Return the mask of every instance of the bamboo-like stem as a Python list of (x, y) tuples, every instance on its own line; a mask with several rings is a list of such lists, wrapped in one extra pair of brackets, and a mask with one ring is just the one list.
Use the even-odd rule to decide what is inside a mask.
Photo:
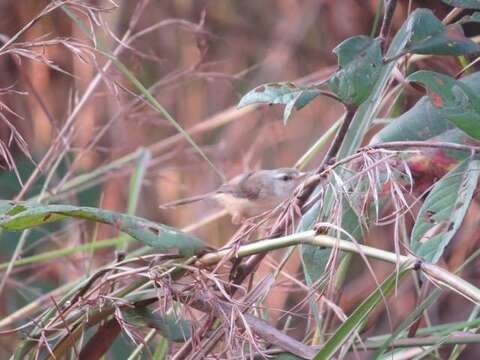
[[(356, 244), (350, 241), (343, 240), (325, 235), (317, 235), (313, 229), (308, 231), (302, 232), (282, 237), (264, 240), (252, 243), (239, 247), (236, 256), (240, 258), (251, 255), (270, 251), (291, 246), (303, 244), (333, 248), (337, 247), (342, 250), (362, 254), (369, 257), (393, 263), (398, 261), (402, 264), (412, 260), (413, 257), (400, 255), (387, 251), (364, 245)], [(198, 261), (199, 265), (212, 265), (217, 263), (231, 253), (231, 249), (227, 248), (211, 253), (209, 253), (201, 257)]]
[[(311, 230), (282, 237), (264, 240), (242, 246), (237, 249), (236, 256), (239, 258), (296, 245), (305, 244), (330, 248), (337, 248), (344, 251), (360, 254), (363, 256), (388, 262), (407, 266), (412, 270), (421, 270), (431, 279), (438, 284), (445, 286), (465, 297), (473, 302), (480, 304), (480, 289), (456, 275), (433, 264), (429, 264), (414, 256), (406, 256), (364, 245), (359, 244), (325, 235), (316, 235), (315, 231)], [(212, 265), (218, 263), (226, 256), (230, 255), (232, 249), (223, 249), (216, 252), (206, 254), (197, 260), (197, 265), (202, 266)]]

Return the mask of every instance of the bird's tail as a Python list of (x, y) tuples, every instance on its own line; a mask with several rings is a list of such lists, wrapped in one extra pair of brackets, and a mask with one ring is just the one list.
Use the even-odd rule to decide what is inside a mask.
[(190, 197), (181, 199), (167, 203), (160, 205), (159, 208), (164, 209), (172, 208), (204, 200), (212, 197), (216, 194), (215, 192), (211, 192), (211, 193), (204, 194)]

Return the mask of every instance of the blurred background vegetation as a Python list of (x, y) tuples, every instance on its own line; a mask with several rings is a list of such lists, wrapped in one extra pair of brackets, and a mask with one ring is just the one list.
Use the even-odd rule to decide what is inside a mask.
[[(236, 105), (242, 94), (261, 83), (285, 80), (309, 82), (325, 79), (336, 69), (336, 59), (331, 50), (345, 38), (360, 34), (369, 35), (378, 25), (379, 5), (377, 0), (241, 0), (164, 0), (138, 1), (116, 0), (115, 4), (107, 1), (70, 1), (81, 10), (76, 14), (94, 28), (100, 42), (113, 51), (129, 27), (136, 36), (117, 57), (152, 93), (184, 129), (196, 129), (192, 136), (226, 178), (251, 169), (292, 166), (342, 113), (342, 107), (327, 98), (320, 98), (297, 114), (285, 127), (281, 122), (282, 108), (254, 107), (237, 110)], [(0, 120), (0, 139), (7, 145), (17, 169), (0, 169), (0, 198), (14, 199), (23, 190), (19, 178), (25, 183), (52, 144), (55, 148), (48, 162), (23, 198), (28, 200), (42, 191), (56, 202), (94, 206), (123, 212), (127, 210), (131, 177), (136, 161), (127, 161), (81, 187), (65, 192), (61, 191), (63, 185), (83, 174), (91, 174), (135, 152), (141, 147), (149, 149), (153, 155), (145, 175), (136, 214), (158, 222), (182, 228), (218, 211), (213, 203), (203, 202), (176, 209), (160, 210), (159, 205), (179, 198), (209, 192), (223, 181), (162, 116), (139, 97), (138, 92), (115, 67), (100, 71), (107, 58), (89, 48), (92, 44), (83, 31), (59, 8), (41, 17), (18, 38), (18, 52), (0, 55), (0, 110), (10, 124)], [(96, 267), (115, 258), (115, 247), (95, 252), (84, 251), (14, 268), (5, 279), (0, 296), (0, 319), (61, 285), (79, 278)], [(78, 221), (67, 225), (31, 230), (17, 257), (22, 258), (64, 248), (74, 248), (86, 243), (111, 238), (119, 233), (111, 227)], [(0, 40), (4, 43), (38, 15), (50, 2), (42, 0), (0, 0)], [(375, 286), (369, 274), (361, 272), (358, 264), (359, 273), (348, 281), (340, 305), (346, 313)], [(196, 235), (215, 246), (220, 245), (236, 231), (227, 216), (196, 230)], [(430, 314), (434, 320), (443, 321), (465, 318), (471, 308), (462, 308), (463, 298), (446, 295)], [(268, 302), (274, 318), (287, 301), (294, 304), (304, 297), (303, 291), (281, 282), (270, 294)], [(409, 10), (418, 6), (431, 8), (440, 19), (452, 9), (438, 1), (400, 1), (396, 9), (393, 30), (399, 29)], [(435, 58), (421, 61), (417, 65), (453, 75), (462, 68), (456, 60)], [(56, 143), (58, 133), (98, 73), (101, 81), (74, 117), (71, 129)], [(17, 247), (19, 233), (2, 234), (0, 257), (3, 272)], [(412, 291), (411, 301), (392, 302), (392, 317), (395, 322), (415, 307), (414, 288), (410, 287), (400, 291)], [(469, 242), (449, 259), (449, 269), (461, 263), (478, 241), (478, 234), (469, 233)], [(393, 248), (389, 228), (373, 229), (370, 244)], [(0, 359), (11, 352), (19, 335), (0, 336)], [(393, 110), (398, 112), (408, 108), (419, 95), (406, 92)], [(298, 258), (292, 258), (286, 268), (295, 277), (300, 268)], [(20, 141), (11, 141), (13, 126), (28, 146), (28, 154)], [(388, 265), (374, 262), (380, 278), (389, 271)], [(479, 28), (473, 25), (466, 29), (470, 37)], [(475, 224), (477, 211), (466, 224)], [(386, 320), (379, 318), (379, 325), (388, 328)], [(319, 155), (312, 167), (321, 160)]]

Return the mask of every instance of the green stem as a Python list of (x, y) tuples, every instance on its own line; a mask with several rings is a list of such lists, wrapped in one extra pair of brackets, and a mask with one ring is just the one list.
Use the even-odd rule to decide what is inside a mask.
[(145, 347), (146, 344), (154, 337), (157, 332), (157, 329), (151, 329), (145, 337), (142, 343), (139, 344), (131, 354), (128, 358), (127, 360), (135, 360), (140, 354), (141, 356), (142, 351)]
[[(132, 238), (129, 235), (122, 234), (115, 238), (107, 239), (93, 243), (88, 243), (76, 246), (72, 248), (64, 248), (50, 251), (24, 258), (16, 260), (13, 264), (13, 266), (17, 266), (30, 265), (40, 262), (52, 260), (80, 252), (85, 251), (97, 250), (117, 246)], [(9, 267), (10, 262), (0, 264), (0, 271), (4, 270)]]
[[(71, 191), (75, 190), (104, 175), (117, 170), (128, 164), (139, 160), (142, 154), (142, 148), (134, 152), (115, 160), (88, 173), (80, 175), (66, 182), (52, 191), (53, 195), (45, 194), (43, 200), (55, 201)], [(37, 196), (30, 198), (29, 201), (34, 202), (39, 202), (39, 194)]]
[(139, 159), (137, 165), (133, 174), (132, 175), (130, 183), (128, 204), (127, 211), (127, 215), (135, 215), (137, 208), (140, 192), (145, 175), (149, 162), (151, 158), (151, 152), (147, 149), (141, 148), (143, 149), (139, 149)]
[(317, 154), (336, 132), (340, 125), (342, 124), (343, 116), (342, 118), (337, 120), (313, 145), (309, 148), (295, 164), (295, 167), (301, 170), (303, 170), (316, 154)]
[[(437, 345), (440, 343), (444, 345), (447, 344), (465, 344), (480, 343), (480, 334), (461, 334), (459, 335), (433, 336), (426, 337), (410, 338), (406, 338), (398, 339), (392, 342), (391, 346), (395, 348), (402, 347), (411, 347), (426, 346)], [(376, 341), (366, 340), (363, 345), (357, 344), (362, 347), (364, 345), (366, 349), (376, 349), (382, 347), (384, 343), (383, 341)]]
[[(127, 213), (129, 215), (135, 215), (137, 208), (141, 190), (145, 176), (146, 171), (149, 165), (151, 158), (151, 153), (148, 149), (142, 148), (139, 151), (139, 159), (130, 180), (129, 194), (128, 198)], [(128, 247), (128, 239), (126, 238), (122, 242), (118, 244), (117, 249), (121, 251), (126, 252)]]
[(382, 11), (384, 1), (383, 0), (379, 0), (377, 4), (374, 21), (370, 35), (370, 37), (374, 37), (378, 30), (378, 27), (380, 22), (380, 18)]

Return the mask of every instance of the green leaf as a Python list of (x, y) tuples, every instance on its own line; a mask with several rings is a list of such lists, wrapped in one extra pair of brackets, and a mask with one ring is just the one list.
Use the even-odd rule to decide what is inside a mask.
[[(307, 284), (312, 284), (321, 277), (325, 270), (325, 267), (330, 259), (331, 250), (307, 244), (301, 245), (302, 259), (304, 270), (307, 280)], [(350, 204), (343, 198), (342, 205), (343, 210), (341, 228), (358, 241), (363, 240), (363, 229), (360, 223), (359, 217)], [(317, 203), (303, 216), (298, 230), (299, 232), (311, 229), (314, 224), (314, 217), (318, 212), (319, 203)]]
[(446, 75), (430, 71), (422, 70), (408, 76), (406, 80), (421, 83), (427, 88), (427, 92), (434, 107), (450, 121), (470, 136), (480, 140), (480, 97), (467, 85)]
[(33, 227), (58, 221), (69, 217), (86, 219), (111, 225), (134, 238), (143, 242), (152, 247), (166, 251), (169, 250), (178, 250), (181, 255), (187, 257), (205, 250), (206, 246), (202, 241), (181, 231), (171, 227), (153, 222), (139, 217), (127, 215), (107, 210), (89, 207), (81, 207), (66, 205), (25, 205), (21, 208), (15, 208), (22, 211), (13, 214), (9, 213), (0, 215), (0, 227), (6, 230), (22, 230)]
[(238, 105), (240, 107), (258, 103), (275, 104), (282, 104), (286, 105), (284, 111), (283, 119), (284, 123), (287, 123), (292, 113), (293, 109), (299, 110), (306, 105), (321, 93), (319, 89), (314, 87), (300, 87), (291, 82), (281, 82), (277, 83), (270, 83), (259, 86), (250, 91), (242, 97)]
[(448, 244), (457, 231), (461, 224), (468, 208), (477, 184), (480, 168), (480, 160), (474, 160), (466, 159), (459, 164), (439, 181), (435, 185), (425, 200), (417, 217), (411, 236), (411, 248), (415, 255), (422, 257), (426, 261), (432, 263), (436, 263), (443, 253), (444, 249)]
[(161, 337), (156, 346), (155, 353), (154, 351), (153, 358), (155, 360), (162, 360), (167, 359), (168, 350), (169, 346), (168, 341), (163, 337)]
[(451, 6), (464, 8), (471, 9), (480, 9), (480, 1), (478, 0), (441, 0), (446, 4), (447, 4)]
[[(447, 120), (446, 116), (442, 113), (433, 105), (428, 96), (424, 96), (413, 107), (395, 119), (388, 125), (375, 134), (369, 144), (376, 144), (384, 142), (401, 141), (418, 141), (431, 139), (448, 132), (443, 141), (458, 142), (464, 143), (466, 136), (459, 136), (459, 132), (464, 133), (456, 129), (454, 125)], [(476, 92), (480, 92), (480, 71), (458, 80)]]
[[(463, 24), (471, 22), (480, 22), (480, 12), (474, 12), (473, 14), (464, 16), (459, 20), (455, 23), (458, 24)], [(479, 2), (480, 4), (480, 1)]]
[(430, 139), (452, 129), (454, 127), (438, 109), (433, 106), (428, 96), (424, 96), (413, 107), (396, 118), (389, 124), (374, 135), (369, 144), (377, 144), (385, 142), (400, 141), (418, 141)]
[[(325, 268), (330, 256), (330, 249), (323, 249), (317, 246), (303, 244), (301, 247), (301, 258), (306, 280), (308, 285), (312, 284), (321, 277), (325, 270)], [(318, 217), (319, 212), (321, 208), (321, 203), (317, 201), (302, 217), (300, 223), (297, 229), (297, 232), (307, 231), (313, 228)]]
[(333, 355), (360, 330), (368, 316), (383, 299), (382, 295), (386, 297), (394, 288), (397, 280), (401, 278), (408, 273), (405, 265), (400, 268), (398, 275), (395, 271), (374, 291), (355, 309), (345, 322), (340, 325), (332, 336), (328, 340), (314, 358), (314, 360), (323, 360), (332, 358)]
[(159, 330), (162, 336), (171, 341), (178, 342), (184, 342), (191, 337), (191, 322), (183, 319), (176, 319), (172, 316), (168, 315), (161, 315), (156, 312), (155, 313), (145, 307), (134, 307), (130, 308), (122, 309), (122, 313), (127, 323), (139, 327), (147, 327)]
[(338, 57), (339, 70), (329, 79), (329, 85), (333, 92), (347, 104), (359, 105), (365, 101), (371, 94), (374, 86), (379, 78), (382, 68), (382, 58), (380, 41), (366, 36), (356, 36), (347, 39), (338, 45), (333, 51)]
[(446, 26), (435, 16), (431, 10), (422, 8), (414, 11), (407, 20), (407, 26), (409, 35), (409, 39), (406, 45), (405, 50), (411, 53), (420, 54), (443, 55), (452, 55), (456, 56), (474, 53), (480, 50), (479, 45), (464, 36), (461, 26), (456, 24)]
[(303, 358), (297, 356), (290, 353), (282, 353), (270, 358), (272, 360), (303, 360)]
[(0, 200), (0, 216), (3, 215), (14, 215), (26, 209), (24, 203), (11, 201), (9, 200)]

